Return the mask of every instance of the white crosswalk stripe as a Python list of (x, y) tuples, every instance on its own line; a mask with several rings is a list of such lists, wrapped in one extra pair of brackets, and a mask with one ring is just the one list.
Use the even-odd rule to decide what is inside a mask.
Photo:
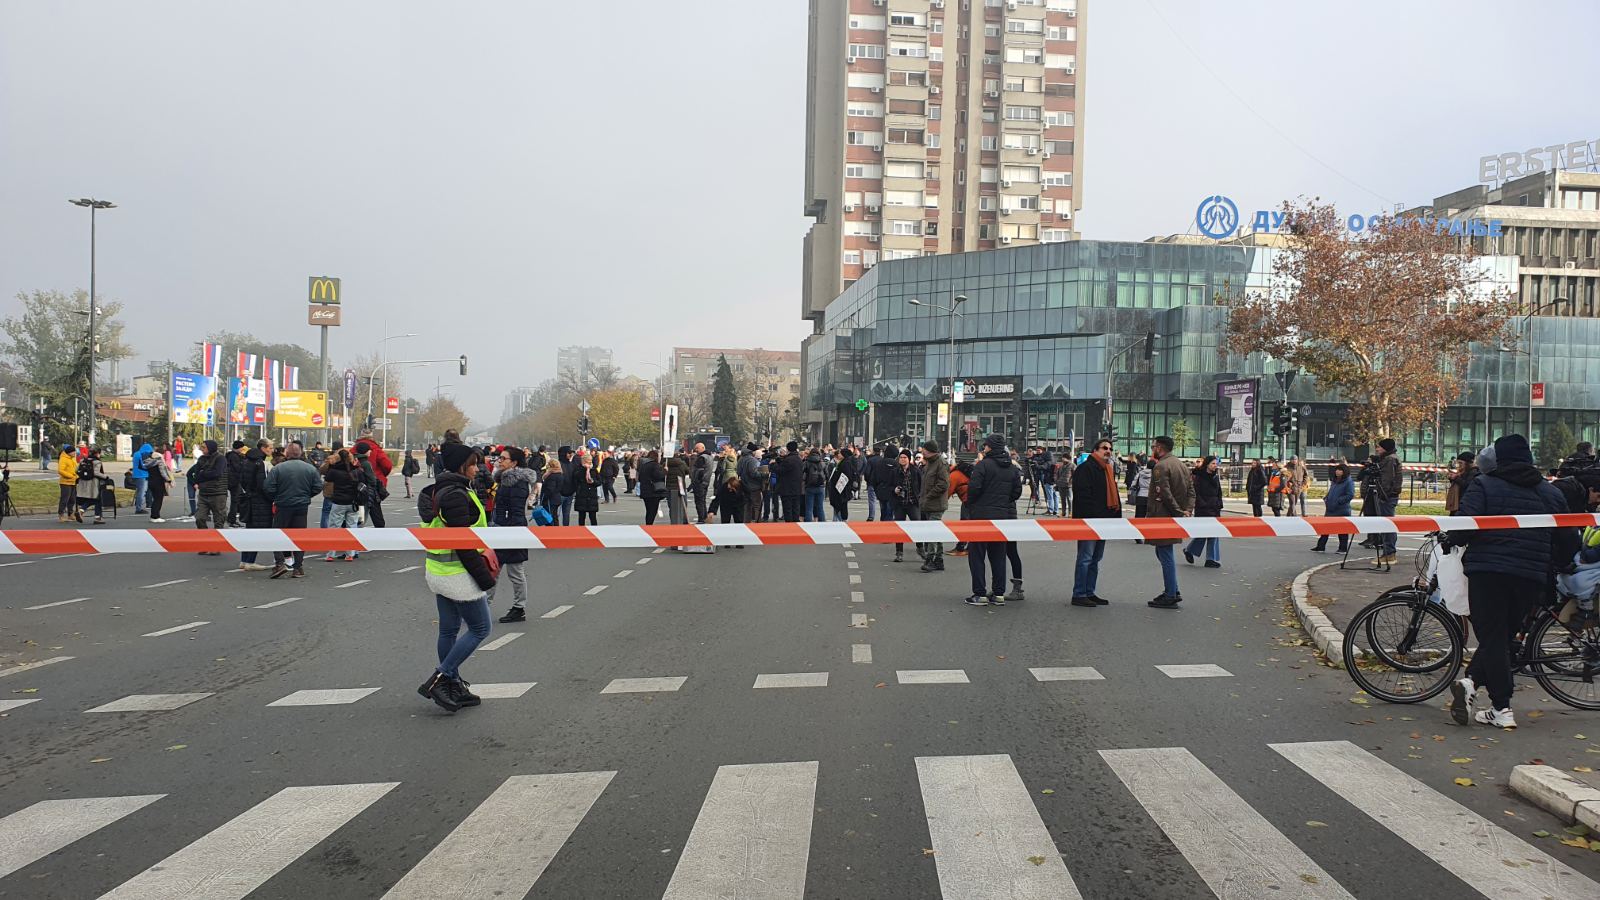
[(152, 795), (41, 801), (0, 820), (0, 878), (8, 875), (136, 811), (166, 795)]
[(286, 788), (104, 895), (103, 900), (166, 900), (179, 896), (191, 900), (240, 900), (397, 786), (397, 782)]
[(697, 900), (710, 897), (736, 897), (751, 900), (799, 900), (803, 897), (811, 834), (818, 765), (817, 761), (720, 766), (662, 900)]
[(1218, 897), (1255, 897), (1288, 896), (1341, 900), (1352, 896), (1197, 759), (1185, 748), (1156, 749), (1103, 750), (1099, 753)]
[(1270, 744), (1271, 748), (1415, 848), (1487, 897), (1536, 897), (1545, 900), (1592, 900), (1600, 895), (1600, 886), (1556, 859), (1347, 741)]
[(617, 773), (605, 772), (511, 776), (385, 895), (386, 900), (434, 900), (444, 897), (521, 897), (529, 891)]

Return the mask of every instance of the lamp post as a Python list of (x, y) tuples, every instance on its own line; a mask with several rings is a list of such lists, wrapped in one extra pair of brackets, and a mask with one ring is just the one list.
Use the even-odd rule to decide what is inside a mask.
[(946, 449), (952, 461), (956, 460), (955, 443), (955, 435), (957, 431), (954, 387), (958, 370), (955, 318), (962, 315), (958, 310), (961, 304), (969, 300), (965, 294), (955, 294), (953, 288), (949, 306), (932, 303), (926, 303), (916, 298), (908, 299), (910, 304), (916, 306), (926, 306), (945, 311), (947, 315), (948, 349), (950, 361), (950, 396), (947, 406), (947, 444)]
[[(417, 337), (418, 333), (411, 333), (389, 336), (385, 322), (385, 335), (380, 344), (380, 364), (379, 368), (382, 372), (382, 390), (385, 396), (387, 405), (387, 344), (390, 340)], [(387, 407), (383, 432), (383, 443), (387, 445), (387, 434), (389, 429), (387, 417)], [(369, 395), (368, 416), (372, 416), (372, 395), (369, 387)]]
[(91, 256), (89, 298), (89, 380), (88, 396), (90, 404), (90, 417), (88, 435), (89, 444), (93, 445), (96, 440), (97, 337), (98, 311), (96, 288), (96, 214), (99, 210), (115, 208), (116, 203), (90, 198), (68, 200), (74, 205), (90, 209), (91, 215)]
[(1112, 419), (1113, 392), (1113, 378), (1117, 361), (1129, 352), (1147, 342), (1151, 345), (1146, 353), (1153, 358), (1155, 354), (1154, 341), (1159, 338), (1160, 334), (1152, 331), (1134, 341), (1110, 357), (1107, 363), (1106, 384), (1106, 399), (1103, 423), (1110, 424)]

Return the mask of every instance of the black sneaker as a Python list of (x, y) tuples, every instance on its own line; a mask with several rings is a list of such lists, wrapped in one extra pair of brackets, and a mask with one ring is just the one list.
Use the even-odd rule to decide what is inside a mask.
[(1189, 564), (1193, 565), (1195, 561), (1195, 557), (1192, 553), (1187, 550), (1183, 550), (1183, 554), (1186, 560)]
[(1310, 548), (1312, 552), (1326, 552), (1326, 546), (1314, 546)]
[(1207, 560), (1204, 565), (1205, 568), (1221, 568), (1220, 562), (1215, 561), (1211, 560)]
[(456, 699), (453, 691), (451, 682), (440, 673), (436, 672), (418, 688), (418, 693), (425, 698), (433, 700), (439, 706), (452, 713), (458, 711), (461, 705)]
[(987, 606), (989, 601), (986, 595), (980, 594), (974, 594), (963, 600), (967, 605), (976, 606)]
[(498, 619), (498, 622), (505, 624), (526, 621), (526, 613), (524, 608), (517, 607), (513, 607), (503, 616)]
[(1005, 605), (1005, 597), (998, 593), (988, 595), (987, 604), (996, 607)]
[(1071, 600), (1071, 606), (1088, 607), (1092, 608), (1098, 606), (1092, 597), (1073, 597)]
[(1110, 604), (1110, 601), (1097, 595), (1090, 595), (1089, 599), (1091, 599), (1097, 606), (1106, 606)]
[(481, 704), (481, 697), (470, 692), (470, 684), (463, 679), (450, 679), (449, 688), (460, 707), (474, 707)]
[(1163, 594), (1149, 601), (1147, 605), (1153, 608), (1168, 609), (1178, 609), (1179, 598), (1174, 597), (1169, 597)]

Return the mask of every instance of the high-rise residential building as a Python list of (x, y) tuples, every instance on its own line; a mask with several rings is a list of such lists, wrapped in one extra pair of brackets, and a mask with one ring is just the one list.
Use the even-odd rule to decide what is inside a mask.
[(825, 306), (880, 261), (1074, 239), (1082, 192), (1083, 73), (1087, 0), (810, 0), (805, 214), (816, 220), (804, 242), (803, 316), (820, 332)]
[(533, 387), (516, 387), (507, 393), (505, 397), (501, 422), (508, 422), (520, 415), (526, 410), (528, 403), (535, 394), (537, 389)]
[(558, 348), (557, 377), (569, 375), (579, 377), (586, 376), (594, 370), (613, 367), (613, 355), (610, 349), (598, 347), (571, 346)]

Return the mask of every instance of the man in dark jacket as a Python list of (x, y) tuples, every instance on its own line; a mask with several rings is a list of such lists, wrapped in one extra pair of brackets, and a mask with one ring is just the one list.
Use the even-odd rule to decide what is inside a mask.
[(246, 463), (247, 443), (241, 440), (235, 440), (232, 444), (232, 449), (226, 456), (226, 460), (229, 501), (227, 517), (228, 527), (242, 527), (242, 498), (243, 494), (242, 483)]
[(867, 487), (876, 496), (879, 521), (895, 521), (903, 518), (897, 507), (894, 490), (899, 482), (898, 448), (891, 444), (883, 447), (879, 455), (869, 459), (871, 467), (866, 476)]
[[(316, 469), (303, 459), (303, 450), (299, 444), (291, 443), (285, 448), (284, 461), (271, 469), (267, 474), (264, 487), (274, 506), (272, 528), (302, 529), (307, 526), (307, 512), (312, 499), (321, 494), (323, 479)], [(295, 579), (305, 577), (304, 554), (298, 551), (274, 551), (275, 565), (270, 577), (277, 578), (290, 572)]]
[[(189, 478), (196, 488), (195, 524), (198, 529), (214, 528), (219, 529), (226, 527), (229, 487), (229, 475), (228, 464), (216, 440), (205, 440), (202, 454), (189, 471)], [(215, 552), (203, 552), (202, 555), (221, 555)]]
[(702, 441), (694, 445), (690, 484), (696, 510), (696, 524), (705, 524), (708, 517), (708, 500), (715, 471), (715, 462)]
[[(1395, 515), (1397, 504), (1403, 490), (1403, 474), (1396, 443), (1392, 438), (1384, 438), (1378, 442), (1378, 448), (1375, 454), (1376, 471), (1363, 477), (1363, 516), (1391, 517)], [(1376, 536), (1380, 564), (1393, 564), (1396, 560), (1396, 533), (1390, 532)]]
[[(1102, 439), (1097, 442), (1092, 453), (1072, 471), (1072, 517), (1080, 519), (1109, 518), (1122, 518), (1120, 491), (1112, 465), (1113, 448), (1110, 441)], [(1078, 540), (1072, 606), (1086, 607), (1106, 605), (1110, 602), (1097, 595), (1097, 582), (1106, 542), (1102, 540)]]
[[(1019, 469), (1012, 461), (1003, 436), (993, 433), (984, 439), (984, 455), (975, 466), (969, 481), (966, 499), (961, 508), (961, 519), (966, 520), (1004, 520), (1016, 518), (1015, 504), (1022, 493), (1022, 479)], [(969, 605), (1003, 606), (1007, 579), (1008, 541), (968, 542), (969, 567), (974, 592), (964, 601)], [(992, 589), (986, 590), (984, 582), (985, 558), (988, 562)]]
[[(1449, 533), (1450, 544), (1466, 547), (1461, 561), (1468, 581), (1469, 612), (1479, 645), (1464, 677), (1452, 685), (1452, 716), (1459, 725), (1480, 724), (1514, 730), (1516, 724), (1510, 704), (1514, 687), (1508, 652), (1529, 609), (1546, 594), (1554, 563), (1570, 561), (1577, 548), (1571, 529), (1510, 528)], [(1513, 433), (1494, 442), (1495, 467), (1474, 480), (1462, 498), (1460, 516), (1558, 515), (1569, 511), (1564, 496), (1536, 469), (1526, 437)], [(1479, 684), (1488, 690), (1492, 707), (1473, 713), (1473, 702)]]
[(1567, 457), (1556, 470), (1554, 474), (1558, 477), (1572, 477), (1585, 470), (1594, 469), (1597, 465), (1597, 458), (1594, 452), (1592, 443), (1585, 441), (1577, 444), (1574, 453)]
[(762, 496), (766, 488), (761, 462), (763, 451), (752, 442), (747, 444), (745, 453), (740, 456), (736, 469), (737, 476), (742, 487), (745, 503), (744, 522), (759, 522), (762, 508)]
[[(922, 443), (921, 452), (923, 463), (921, 491), (919, 497), (919, 506), (923, 520), (941, 520), (947, 509), (950, 484), (949, 477), (949, 468), (940, 451), (940, 446), (934, 439)], [(920, 572), (942, 572), (945, 568), (942, 542), (928, 542), (917, 545), (924, 560)]]
[(575, 466), (575, 455), (573, 450), (570, 446), (564, 445), (558, 448), (558, 458), (562, 467), (562, 495), (560, 505), (560, 524), (564, 526), (569, 525), (577, 487), (577, 481), (574, 476)]
[(799, 444), (791, 440), (786, 446), (780, 449), (777, 459), (772, 463), (771, 470), (776, 480), (776, 491), (778, 495), (782, 520), (786, 522), (800, 522), (801, 502), (805, 494), (804, 473), (804, 463), (799, 453)]

